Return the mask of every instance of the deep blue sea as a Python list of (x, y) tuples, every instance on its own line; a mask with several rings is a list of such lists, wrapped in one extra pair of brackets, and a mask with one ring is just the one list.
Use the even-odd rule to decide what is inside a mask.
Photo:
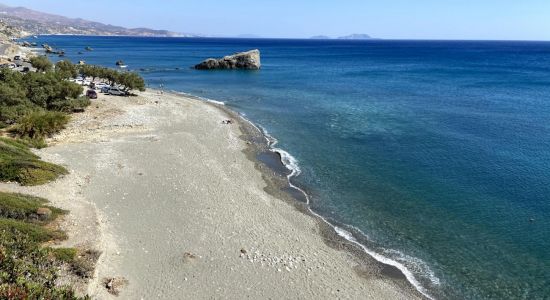
[[(244, 115), (279, 141), (277, 147), (285, 150), (297, 160), (301, 173), (291, 180), (310, 194), (312, 209), (352, 234), (370, 250), (407, 268), (427, 293), (438, 299), (550, 299), (550, 42), (394, 41), (330, 41), (306, 40), (154, 38), (45, 36), (36, 41), (65, 49), (68, 59), (113, 67), (120, 59), (144, 76), (151, 88), (163, 84), (165, 88), (221, 101)], [(259, 71), (197, 71), (189, 68), (207, 57), (217, 57), (254, 48), (261, 49), (263, 68)], [(83, 51), (89, 45), (94, 51)]]

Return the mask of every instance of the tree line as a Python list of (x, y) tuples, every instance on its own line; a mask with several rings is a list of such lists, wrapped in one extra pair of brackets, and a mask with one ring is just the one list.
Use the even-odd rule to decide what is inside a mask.
[(108, 68), (95, 65), (76, 65), (67, 60), (59, 61), (54, 65), (44, 56), (37, 56), (30, 59), (30, 61), (32, 66), (36, 68), (40, 72), (47, 72), (53, 69), (59, 74), (66, 79), (77, 77), (79, 74), (85, 77), (91, 77), (93, 82), (97, 79), (105, 81), (112, 86), (117, 86), (126, 91), (136, 90), (145, 91), (145, 83), (143, 79), (139, 74), (132, 72), (123, 72)]
[(100, 79), (127, 92), (134, 90), (145, 91), (145, 84), (143, 78), (136, 73), (119, 71), (98, 66), (88, 65), (76, 65), (68, 61), (60, 61), (54, 64), (42, 55), (30, 59), (30, 63), (38, 72), (32, 72), (22, 73), (5, 68), (0, 69), (0, 129), (8, 127), (17, 135), (33, 139), (43, 140), (43, 138), (60, 130), (68, 121), (67, 113), (81, 110), (90, 104), (90, 100), (81, 96), (83, 92), (82, 86), (67, 79), (76, 78), (79, 74), (85, 77), (90, 77), (94, 80)]

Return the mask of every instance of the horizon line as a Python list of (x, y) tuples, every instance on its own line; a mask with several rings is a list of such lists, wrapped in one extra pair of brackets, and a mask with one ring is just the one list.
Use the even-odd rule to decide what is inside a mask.
[[(39, 34), (36, 36), (72, 36), (95, 37), (123, 37), (146, 38), (169, 38), (192, 39), (242, 39), (255, 40), (259, 39), (270, 40), (300, 40), (323, 41), (354, 41), (358, 42), (373, 41), (443, 41), (488, 42), (550, 42), (550, 40), (511, 39), (453, 39), (431, 38), (381, 38), (359, 39), (352, 39), (330, 38), (324, 39), (308, 37), (261, 37), (263, 36), (251, 37), (225, 36), (163, 36), (157, 35), (147, 36), (125, 35), (94, 35), (72, 34)], [(34, 36), (32, 35), (27, 35), (18, 39), (23, 39)]]

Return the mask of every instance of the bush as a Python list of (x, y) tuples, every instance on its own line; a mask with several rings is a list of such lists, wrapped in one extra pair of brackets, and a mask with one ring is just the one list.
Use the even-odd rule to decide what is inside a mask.
[[(63, 232), (51, 230), (33, 223), (25, 222), (26, 216), (21, 219), (12, 219), (12, 213), (0, 215), (0, 299), (77, 299), (72, 289), (68, 287), (58, 287), (56, 283), (59, 267), (63, 264), (71, 264), (76, 255), (76, 249), (63, 248), (57, 249), (46, 248), (41, 246), (43, 243), (66, 238)], [(28, 212), (33, 211), (35, 207), (45, 204), (47, 200), (27, 195), (0, 193), (0, 206), (3, 212), (21, 211), (23, 215), (15, 214), (17, 218), (24, 216)], [(50, 208), (54, 211), (63, 211), (56, 208)], [(55, 220), (54, 216), (47, 222)]]
[(145, 91), (145, 83), (142, 77), (135, 73), (129, 72), (125, 72), (127, 73), (122, 73), (120, 74), (118, 79), (118, 83), (123, 86), (126, 91), (134, 90)]
[[(46, 229), (34, 225), (6, 219), (0, 219), (0, 299), (78, 299), (70, 287), (56, 287), (56, 281), (58, 277), (57, 271), (61, 261), (57, 260), (55, 254), (52, 256), (52, 249), (42, 248), (39, 243), (51, 240), (55, 236), (48, 234)], [(68, 252), (65, 252), (65, 257)]]
[(52, 247), (51, 252), (56, 259), (63, 262), (72, 263), (75, 259), (77, 254), (77, 250), (74, 248), (53, 248)]
[(44, 74), (30, 72), (24, 75), (22, 83), (26, 91), (26, 97), (29, 101), (38, 106), (45, 109), (49, 109), (49, 104), (55, 101), (65, 101), (63, 100), (78, 98), (83, 92), (83, 87), (75, 83), (67, 81), (54, 73), (50, 72)]
[(30, 59), (30, 61), (31, 65), (39, 71), (44, 72), (51, 71), (53, 65), (46, 56), (35, 56)]
[(6, 126), (15, 124), (19, 118), (20, 119), (23, 116), (39, 110), (41, 109), (30, 103), (17, 105), (9, 106), (4, 106), (0, 105), (0, 121)]
[[(42, 198), (26, 195), (0, 192), (0, 218), (7, 218), (31, 222), (44, 223), (56, 219), (59, 215), (66, 214), (66, 211), (46, 205), (48, 201)], [(47, 208), (51, 211), (51, 215), (45, 216), (42, 220), (37, 213), (39, 208)]]
[(86, 97), (80, 97), (76, 99), (72, 99), (61, 101), (56, 101), (51, 103), (49, 109), (52, 110), (68, 113), (81, 111), (85, 108), (88, 107), (91, 103), (90, 99)]
[(67, 114), (60, 112), (43, 111), (39, 112), (34, 112), (27, 115), (20, 119), (16, 127), (11, 131), (21, 137), (27, 137), (31, 139), (36, 139), (40, 140), (49, 137), (63, 129), (69, 121), (69, 117)]
[(62, 175), (67, 174), (67, 170), (60, 166), (42, 161), (34, 154), (29, 149), (29, 143), (24, 141), (0, 137), (0, 181), (14, 181), (24, 185), (37, 185), (46, 183), (56, 179)]
[(0, 233), (5, 237), (15, 237), (19, 233), (21, 233), (27, 237), (31, 242), (38, 244), (53, 240), (61, 240), (66, 239), (66, 234), (60, 231), (49, 230), (41, 226), (21, 221), (10, 219), (0, 218)]
[(70, 62), (71, 61), (64, 60), (57, 62), (55, 66), (55, 72), (62, 78), (66, 79), (73, 78), (77, 77), (78, 73), (78, 67)]

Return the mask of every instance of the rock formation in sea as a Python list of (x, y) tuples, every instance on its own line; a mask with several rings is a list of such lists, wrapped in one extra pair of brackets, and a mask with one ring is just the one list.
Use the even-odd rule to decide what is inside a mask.
[(220, 69), (238, 69), (257, 70), (261, 68), (260, 53), (261, 52), (257, 49), (238, 53), (232, 55), (226, 56), (220, 59), (210, 58), (204, 61), (199, 64), (195, 65), (195, 69), (201, 70)]

